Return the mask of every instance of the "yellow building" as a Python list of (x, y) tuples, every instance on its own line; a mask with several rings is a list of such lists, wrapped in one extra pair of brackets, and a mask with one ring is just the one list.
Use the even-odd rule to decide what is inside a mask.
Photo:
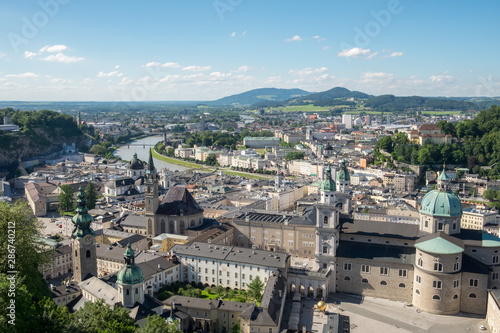
[(170, 248), (177, 244), (186, 244), (188, 241), (188, 236), (165, 233), (163, 233), (153, 238), (153, 246), (156, 250), (161, 251), (167, 252)]

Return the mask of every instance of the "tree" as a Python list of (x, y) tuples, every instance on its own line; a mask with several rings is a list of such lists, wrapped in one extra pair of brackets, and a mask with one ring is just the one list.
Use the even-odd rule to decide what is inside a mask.
[(89, 181), (85, 190), (86, 196), (86, 205), (89, 210), (95, 208), (98, 195), (98, 194), (93, 183)]
[(261, 294), (264, 288), (264, 284), (260, 279), (258, 276), (249, 284), (248, 285), (248, 294), (252, 297), (259, 301), (260, 301), (262, 296)]
[(181, 333), (182, 331), (177, 329), (177, 323), (169, 323), (161, 317), (157, 315), (148, 316), (144, 325), (136, 330), (136, 333)]
[(217, 158), (215, 154), (209, 154), (205, 161), (205, 164), (212, 166), (216, 166), (218, 162), (217, 163)]
[(393, 143), (393, 142), (390, 136), (384, 136), (376, 143), (376, 147), (380, 149), (385, 150), (390, 153), (391, 151), (392, 153)]
[(59, 201), (59, 212), (61, 216), (62, 216), (65, 212), (73, 210), (75, 201), (74, 200), (74, 191), (72, 187), (66, 184), (61, 186), (61, 192), (58, 197)]
[(136, 325), (133, 319), (129, 315), (128, 311), (122, 307), (117, 307), (113, 309), (102, 300), (98, 300), (97, 302), (86, 302), (83, 308), (80, 309), (75, 312), (72, 317), (70, 326), (68, 330), (74, 333), (111, 332), (116, 333), (133, 333), (136, 329)]
[(105, 155), (107, 150), (105, 146), (98, 144), (96, 144), (92, 146), (90, 150), (90, 153), (98, 155), (103, 156)]
[(421, 149), (420, 149), (418, 154), (418, 162), (420, 165), (424, 165), (428, 164), (431, 160), (431, 155), (429, 149), (425, 148)]
[[(33, 331), (32, 327), (37, 327), (37, 314), (34, 306), (45, 297), (50, 297), (50, 291), (37, 267), (47, 262), (45, 249), (38, 241), (42, 237), (40, 231), (43, 225), (34, 217), (30, 208), (25, 204), (16, 203), (12, 206), (6, 203), (0, 202), (0, 308), (4, 309), (0, 313), (0, 332), (26, 332)], [(11, 318), (7, 316), (8, 307), (13, 297), (9, 296), (13, 274), (6, 274), (6, 272), (16, 270), (14, 286), (15, 294), (15, 326), (8, 324)]]
[(497, 196), (497, 191), (496, 191), (493, 189), (488, 189), (484, 191), (483, 196), (486, 199), (490, 201), (492, 201), (496, 200)]
[(305, 154), (304, 152), (300, 152), (292, 151), (294, 152), (290, 152), (285, 156), (285, 160), (289, 161), (292, 160), (299, 160), (304, 158)]

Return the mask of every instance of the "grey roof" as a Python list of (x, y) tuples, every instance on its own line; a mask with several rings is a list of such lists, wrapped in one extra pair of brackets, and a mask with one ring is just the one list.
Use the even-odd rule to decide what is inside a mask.
[(206, 243), (196, 242), (190, 245), (183, 245), (177, 244), (172, 247), (171, 251), (179, 255), (187, 255), (210, 259), (223, 260), (247, 264), (251, 264), (279, 268), (285, 268), (290, 255), (284, 253), (251, 249), (245, 248), (226, 246), (215, 245)]
[(134, 185), (136, 183), (135, 182), (132, 178), (128, 177), (121, 177), (113, 179), (105, 183), (105, 186), (109, 188), (116, 188), (126, 186)]
[[(105, 260), (118, 262), (125, 263), (124, 256), (125, 251), (126, 247), (115, 246), (105, 245), (101, 245), (96, 248), (96, 252), (97, 258)], [(138, 251), (136, 258), (136, 263), (147, 261), (157, 258), (154, 254), (146, 252), (142, 252)]]
[(61, 285), (51, 289), (52, 298), (60, 297), (68, 295), (75, 293), (77, 293), (81, 290), (75, 285), (71, 285), (65, 286), (66, 285)]
[(419, 231), (419, 225), (414, 225), (398, 223), (388, 222), (367, 221), (361, 220), (354, 220), (349, 223), (342, 223), (341, 232), (345, 234), (350, 234), (369, 235), (394, 238), (415, 239), (424, 234)]
[(406, 264), (413, 264), (415, 256), (415, 248), (411, 247), (369, 243), (360, 242), (342, 241), (339, 245), (337, 252), (338, 257), (358, 259), (364, 259), (382, 262)]
[(146, 280), (153, 276), (153, 275), (179, 265), (178, 263), (175, 263), (168, 259), (164, 257), (158, 257), (151, 260), (144, 262), (136, 263), (142, 270), (144, 276)]
[(133, 214), (129, 215), (119, 224), (122, 226), (136, 227), (143, 228), (141, 227), (146, 228), (146, 222), (144, 216), (134, 215), (136, 214)]
[(103, 299), (106, 304), (113, 306), (118, 302), (118, 293), (117, 289), (96, 277), (92, 277), (86, 280), (85, 280), (79, 284), (79, 287), (99, 299)]
[(204, 211), (197, 203), (188, 190), (185, 187), (175, 186), (170, 188), (165, 197), (162, 201), (157, 210), (156, 213), (162, 215), (181, 215), (181, 213), (184, 215), (191, 215), (201, 213)]

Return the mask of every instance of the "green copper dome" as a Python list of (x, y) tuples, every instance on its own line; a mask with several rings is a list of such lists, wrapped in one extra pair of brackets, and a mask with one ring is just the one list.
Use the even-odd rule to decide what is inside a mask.
[(462, 215), (462, 208), (461, 203), (458, 197), (454, 193), (443, 191), (433, 190), (426, 194), (423, 199), (421, 204), (420, 213), (428, 214), (435, 216), (444, 216), (449, 217)]
[(90, 226), (93, 220), (92, 216), (88, 213), (88, 209), (86, 206), (86, 194), (81, 186), (77, 195), (77, 202), (76, 215), (71, 219), (75, 227), (72, 233), (72, 238), (83, 238), (88, 234), (95, 235), (93, 230)]
[(126, 263), (118, 273), (117, 276), (117, 283), (122, 285), (126, 284), (127, 285), (131, 285), (143, 282), (144, 278), (142, 269), (135, 264), (135, 253), (131, 246), (129, 242), (125, 255), (125, 261)]
[(144, 169), (144, 165), (142, 161), (138, 159), (137, 154), (138, 153), (134, 153), (132, 160), (129, 163), (129, 169), (134, 170), (140, 170)]
[(345, 159), (342, 159), (341, 162), (340, 168), (337, 172), (337, 180), (340, 181), (349, 181), (350, 179), (350, 177), (349, 172), (347, 168)]
[(320, 190), (323, 191), (336, 191), (336, 185), (331, 176), (331, 169), (329, 164), (326, 170), (326, 176), (325, 180), (321, 183)]

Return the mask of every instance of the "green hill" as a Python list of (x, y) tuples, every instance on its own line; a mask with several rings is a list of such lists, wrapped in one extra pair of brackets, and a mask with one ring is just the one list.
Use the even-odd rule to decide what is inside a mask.
[(355, 102), (346, 100), (351, 98), (358, 99), (366, 99), (374, 96), (357, 91), (351, 91), (345, 88), (341, 87), (336, 87), (329, 90), (322, 92), (316, 93), (301, 97), (290, 100), (289, 103), (291, 105), (313, 104), (316, 106), (325, 106), (348, 105), (355, 105)]
[(248, 106), (258, 102), (265, 101), (283, 101), (302, 96), (309, 95), (312, 93), (299, 89), (289, 89), (267, 88), (261, 88), (252, 90), (242, 93), (229, 96), (214, 101), (203, 103), (211, 106)]
[(365, 107), (369, 107), (377, 111), (402, 111), (410, 109), (441, 110), (456, 110), (460, 111), (475, 110), (477, 109), (477, 105), (471, 102), (461, 101), (448, 98), (438, 98), (415, 96), (401, 97), (397, 97), (393, 95), (382, 95), (370, 98), (365, 103)]

